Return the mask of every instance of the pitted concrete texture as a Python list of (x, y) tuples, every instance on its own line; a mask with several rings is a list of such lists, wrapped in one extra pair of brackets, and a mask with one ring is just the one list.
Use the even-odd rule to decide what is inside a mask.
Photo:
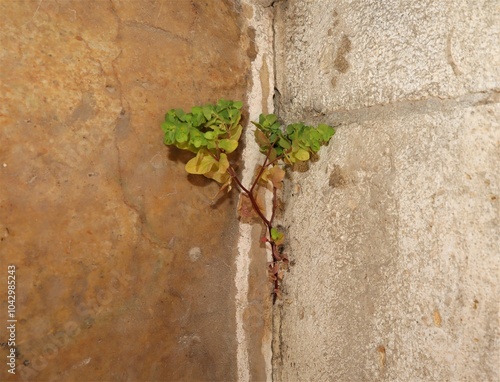
[[(1, 122), (0, 179), (0, 269), (2, 280), (6, 280), (7, 263), (17, 266), (17, 375), (10, 375), (4, 362), (0, 372), (1, 381), (160, 381), (233, 380), (237, 379), (234, 286), (237, 228), (234, 200), (226, 197), (214, 205), (211, 198), (217, 193), (218, 185), (185, 174), (184, 165), (189, 157), (164, 147), (160, 124), (167, 109), (214, 102), (220, 97), (244, 100), (247, 89), (251, 56), (255, 51), (240, 4), (233, 1), (56, 1), (52, 0), (12, 1), (0, 1), (0, 118)], [(4, 321), (7, 310), (6, 283), (0, 289), (0, 318)], [(2, 360), (8, 353), (4, 327), (0, 332)]]
[(498, 24), (499, 13), (498, 2), (494, 0), (452, 2), (427, 0), (423, 1), (350, 1), (322, 0), (317, 2), (289, 0), (278, 4), (276, 46), (278, 61), (277, 79), (287, 117), (301, 117), (301, 112), (306, 111), (321, 113), (339, 109), (354, 109), (404, 100), (417, 100), (434, 97), (440, 99), (446, 99), (497, 87), (500, 74), (500, 57), (494, 54), (500, 35)]
[(286, 205), (285, 223), (290, 233), (290, 259), (296, 263), (285, 277), (285, 299), (275, 319), (274, 358), (274, 381), (499, 381), (499, 354), (499, 180), (500, 140), (499, 9), (496, 1), (433, 2), (324, 1), (316, 2), (290, 0), (277, 6), (276, 31), (276, 65), (279, 112), (286, 123), (295, 120), (341, 124), (329, 146), (320, 151), (320, 161), (311, 164), (307, 172), (292, 172)]

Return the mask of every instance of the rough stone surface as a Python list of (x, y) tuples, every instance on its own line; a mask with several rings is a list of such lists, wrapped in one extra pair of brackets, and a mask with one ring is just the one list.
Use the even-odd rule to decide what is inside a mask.
[[(0, 380), (61, 381), (236, 380), (236, 363), (234, 265), (237, 223), (233, 200), (227, 198), (213, 206), (211, 200), (218, 186), (197, 177), (186, 177), (183, 167), (188, 158), (163, 146), (160, 124), (166, 109), (216, 101), (219, 97), (243, 99), (247, 89), (251, 52), (255, 50), (237, 1), (56, 1), (0, 1), (0, 115), (2, 148), (0, 152), (0, 271), (5, 281), (8, 263), (17, 265), (17, 376), (7, 375), (5, 363), (0, 372)], [(7, 312), (5, 282), (0, 291), (1, 320)], [(5, 343), (6, 328), (2, 329), (0, 342)], [(2, 345), (2, 358), (8, 354), (8, 348)]]
[(278, 83), (287, 117), (300, 117), (303, 112), (324, 112), (341, 109), (349, 110), (400, 101), (417, 100), (425, 98), (447, 99), (465, 94), (497, 88), (500, 75), (500, 57), (491, 51), (497, 47), (500, 36), (498, 2), (494, 0), (452, 2), (420, 1), (350, 1), (324, 0), (317, 2), (289, 0), (278, 4), (276, 48), (279, 64), (277, 72)]
[(321, 150), (319, 162), (311, 164), (308, 172), (292, 172), (285, 217), (290, 239), (290, 257), (295, 264), (285, 278), (285, 301), (275, 318), (274, 361), (275, 381), (499, 381), (499, 207), (500, 126), (499, 23), (498, 3), (491, 1), (436, 2), (298, 1), (279, 3), (276, 22), (276, 72), (280, 115), (285, 121), (300, 120), (341, 124), (329, 146)]

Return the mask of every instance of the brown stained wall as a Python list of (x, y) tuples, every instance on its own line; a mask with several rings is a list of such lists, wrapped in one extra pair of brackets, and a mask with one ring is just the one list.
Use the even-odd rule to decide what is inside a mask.
[[(236, 378), (234, 291), (234, 263), (237, 222), (232, 201), (227, 199), (213, 206), (210, 199), (217, 191), (217, 186), (203, 179), (187, 177), (183, 168), (187, 158), (163, 146), (160, 124), (166, 109), (216, 101), (219, 97), (243, 99), (247, 89), (250, 46), (237, 2), (227, 1), (0, 1), (0, 119), (1, 123), (0, 176), (0, 280), (6, 280), (8, 263), (17, 265), (17, 374), (11, 377), (2, 361), (0, 380), (63, 381), (232, 380)], [(0, 282), (0, 323), (7, 319), (6, 282)], [(8, 355), (7, 330), (0, 330), (2, 360)]]

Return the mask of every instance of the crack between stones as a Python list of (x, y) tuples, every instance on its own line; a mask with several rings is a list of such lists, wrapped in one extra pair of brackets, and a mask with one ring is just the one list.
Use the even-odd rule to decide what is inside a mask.
[[(270, 376), (271, 380), (269, 382), (281, 380), (278, 375), (283, 367), (283, 350), (284, 342), (282, 334), (282, 323), (283, 313), (282, 304), (278, 304), (270, 307), (271, 311), (271, 321), (272, 325), (271, 332), (271, 355)], [(283, 1), (279, 0), (274, 0), (267, 6), (262, 7), (272, 12), (271, 25), (271, 51), (269, 56), (272, 61), (273, 78), (272, 79), (273, 89), (271, 89), (274, 109), (273, 113), (280, 115), (280, 109), (281, 95), (276, 85), (277, 83), (277, 65), (276, 32), (277, 6)]]
[(493, 89), (447, 98), (433, 97), (417, 100), (404, 100), (382, 104), (372, 105), (349, 110), (343, 109), (339, 109), (326, 112), (316, 110), (313, 108), (304, 108), (304, 112), (311, 115), (309, 121), (313, 122), (326, 120), (330, 123), (335, 125), (355, 123), (361, 123), (370, 120), (384, 120), (393, 118), (401, 113), (408, 114), (427, 114), (435, 112), (445, 112), (460, 108), (500, 103), (500, 89), (494, 88)]
[(276, 1), (273, 1), (272, 5), (273, 9), (273, 13), (271, 25), (272, 29), (272, 49), (273, 71), (273, 75), (274, 91), (273, 95), (274, 113), (279, 116), (280, 112), (281, 94), (277, 86), (278, 81), (277, 74), (277, 59), (276, 36), (277, 34), (276, 29), (277, 9), (275, 6)]

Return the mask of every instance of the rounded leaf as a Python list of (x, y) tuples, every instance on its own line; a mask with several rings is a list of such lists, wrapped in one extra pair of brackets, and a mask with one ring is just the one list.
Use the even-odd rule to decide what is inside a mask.
[(181, 143), (183, 142), (187, 142), (189, 137), (189, 129), (188, 125), (180, 125), (177, 129), (175, 133), (175, 137), (176, 141)]
[(221, 139), (218, 144), (219, 148), (223, 150), (227, 153), (230, 153), (234, 151), (238, 146), (238, 142), (237, 140), (229, 139)]
[(206, 150), (200, 150), (194, 158), (193, 158), (186, 164), (185, 169), (188, 173), (193, 174), (204, 174), (208, 173), (217, 162)]
[(301, 161), (305, 161), (309, 160), (310, 156), (309, 152), (301, 148), (299, 148), (297, 152), (294, 153), (294, 157)]

